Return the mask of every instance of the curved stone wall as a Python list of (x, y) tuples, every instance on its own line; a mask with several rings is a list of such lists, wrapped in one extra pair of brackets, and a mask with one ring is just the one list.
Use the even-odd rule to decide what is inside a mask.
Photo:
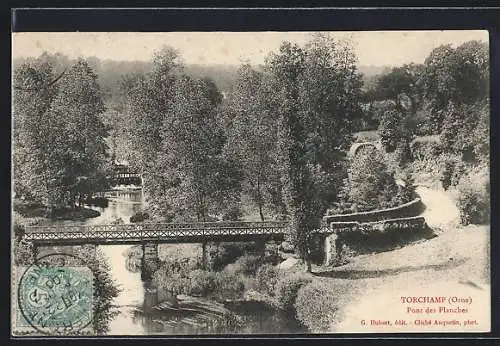
[(372, 148), (379, 150), (381, 150), (381, 144), (378, 140), (377, 142), (368, 142), (356, 143), (352, 144), (352, 145), (349, 151), (349, 155), (350, 157), (354, 157), (358, 152), (360, 149), (369, 147)]
[(344, 257), (346, 251), (344, 247), (347, 247), (352, 254), (357, 255), (367, 253), (375, 253), (394, 249), (424, 238), (431, 238), (435, 235), (427, 225), (424, 217), (420, 216), (415, 217), (411, 217), (391, 219), (373, 222), (358, 222), (354, 221), (344, 222), (332, 222), (328, 225), (332, 233), (324, 238), (324, 264), (329, 265), (340, 265), (346, 263)]
[(420, 215), (424, 208), (423, 204), (420, 198), (417, 198), (405, 204), (396, 207), (363, 212), (352, 213), (348, 214), (327, 215), (322, 219), (325, 223), (329, 224), (333, 222), (374, 222), (405, 217), (411, 217)]

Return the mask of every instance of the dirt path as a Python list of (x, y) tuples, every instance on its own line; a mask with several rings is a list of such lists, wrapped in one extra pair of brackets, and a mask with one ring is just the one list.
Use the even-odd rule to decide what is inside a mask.
[(416, 191), (421, 198), (423, 203), (427, 207), (423, 213), (427, 223), (432, 228), (439, 228), (456, 227), (459, 223), (459, 211), (453, 199), (451, 192), (440, 189), (433, 189), (422, 186), (417, 186)]
[[(450, 193), (419, 186), (417, 190), (427, 208), (423, 214), (427, 222), (435, 231), (438, 236), (432, 239), (416, 243), (397, 250), (369, 255), (356, 256), (349, 264), (316, 274), (322, 280), (326, 280), (339, 289), (339, 304), (340, 310), (336, 321), (332, 322), (331, 332), (385, 332), (404, 331), (408, 332), (441, 331), (487, 331), (490, 325), (489, 246), (489, 226), (474, 226), (462, 227), (458, 226), (459, 214)], [(420, 314), (407, 312), (408, 304), (401, 304), (402, 296), (447, 296), (472, 297), (473, 305), (466, 306), (469, 310), (467, 314)], [(415, 325), (416, 319), (459, 319), (462, 324), (447, 327)], [(392, 321), (393, 326), (381, 325), (371, 325), (371, 319)], [(394, 326), (396, 319), (404, 319), (413, 324), (404, 326)], [(464, 326), (464, 318), (479, 321), (479, 325)], [(367, 325), (362, 325), (361, 320), (368, 321)]]

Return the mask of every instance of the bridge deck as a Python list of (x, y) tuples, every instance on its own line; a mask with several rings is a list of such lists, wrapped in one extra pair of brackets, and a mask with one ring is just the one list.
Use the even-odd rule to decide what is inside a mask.
[(252, 240), (263, 238), (280, 240), (288, 231), (288, 222), (209, 222), (207, 223), (166, 223), (162, 224), (154, 223), (111, 225), (95, 225), (77, 226), (73, 225), (53, 226), (37, 226), (27, 227), (25, 236), (26, 240), (42, 243), (67, 243), (71, 244), (86, 243), (136, 243), (148, 241), (168, 243), (183, 242), (224, 241)]

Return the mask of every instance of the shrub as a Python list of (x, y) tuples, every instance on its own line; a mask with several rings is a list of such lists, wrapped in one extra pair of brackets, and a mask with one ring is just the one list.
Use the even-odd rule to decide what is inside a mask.
[(402, 166), (409, 162), (412, 158), (412, 154), (411, 149), (409, 144), (409, 140), (404, 139), (400, 141), (399, 141), (396, 146), (395, 153), (396, 159), (399, 165)]
[(424, 137), (424, 139), (417, 138), (411, 145), (412, 156), (415, 158), (420, 160), (432, 157), (437, 157), (442, 153), (443, 149), (438, 139), (435, 139), (435, 137), (430, 137), (433, 139), (426, 139), (429, 137)]
[(296, 316), (299, 321), (309, 328), (310, 332), (327, 332), (334, 321), (338, 310), (336, 295), (336, 293), (332, 287), (328, 284), (323, 282), (315, 281), (303, 286), (298, 290), (295, 304)]
[(290, 276), (281, 278), (277, 283), (275, 289), (276, 307), (287, 312), (294, 312), (294, 305), (297, 295), (298, 290), (304, 285), (312, 281), (311, 279), (298, 274)]
[(141, 222), (147, 219), (149, 219), (149, 215), (147, 212), (143, 212), (139, 211), (130, 217), (130, 222), (133, 223)]
[(252, 276), (256, 274), (258, 267), (262, 264), (262, 260), (261, 256), (249, 255), (245, 255), (240, 257), (233, 263), (226, 266), (225, 270), (232, 273), (237, 274), (242, 274), (248, 276)]
[(440, 135), (441, 140), (447, 150), (461, 156), (463, 160), (473, 163), (481, 162), (485, 158), (489, 156), (489, 103), (486, 98), (477, 102), (469, 104), (455, 104), (451, 103), (445, 108), (444, 113), (445, 113), (442, 131)]
[(399, 147), (400, 155), (403, 160), (408, 159), (411, 155), (409, 144), (412, 137), (412, 130), (415, 126), (410, 123), (410, 118), (397, 109), (393, 108), (385, 111), (379, 125), (379, 131), (382, 145), (387, 153), (393, 152)]
[(440, 166), (441, 174), (440, 180), (444, 189), (446, 190), (450, 187), (456, 187), (460, 179), (467, 170), (467, 168), (469, 165), (462, 161), (460, 157), (456, 155), (450, 154), (440, 156), (442, 161)]
[(216, 285), (216, 291), (219, 297), (223, 299), (232, 299), (241, 298), (245, 287), (240, 275), (225, 271), (219, 272), (214, 272)]
[(292, 243), (287, 241), (283, 241), (280, 245), (280, 250), (281, 250), (288, 253), (293, 253), (294, 251), (294, 247)]
[(185, 266), (181, 266), (179, 262), (173, 261), (166, 261), (161, 263), (160, 267), (156, 270), (153, 276), (153, 283), (156, 287), (161, 288), (173, 294), (189, 294), (191, 285), (189, 277), (189, 273), (191, 269)]
[(454, 168), (454, 162), (449, 160), (445, 161), (443, 165), (444, 165), (440, 179), (443, 189), (446, 190), (451, 186), (451, 182)]
[(247, 253), (255, 250), (255, 244), (252, 242), (228, 242), (226, 243), (222, 243), (217, 245), (213, 244), (210, 245), (208, 253), (209, 253), (209, 261), (212, 265), (212, 269), (216, 270), (220, 270), (229, 264), (234, 262), (240, 257)]
[(19, 266), (26, 266), (30, 265), (34, 263), (35, 257), (33, 243), (22, 239), (16, 239), (14, 245), (14, 263)]
[(23, 225), (16, 222), (15, 221), (13, 229), (14, 231), (14, 235), (17, 240), (19, 240), (24, 236), (25, 232), (25, 228)]
[(278, 281), (279, 273), (278, 269), (274, 266), (269, 264), (263, 264), (257, 271), (256, 276), (258, 288), (261, 292), (269, 295), (274, 296), (275, 287)]
[(477, 169), (462, 177), (457, 187), (458, 191), (458, 195), (457, 206), (460, 212), (461, 223), (464, 225), (473, 224), (480, 224), (489, 222), (490, 214), (490, 196), (489, 173), (486, 167), (481, 169)]
[(469, 169), (470, 171), (470, 166), (461, 160), (458, 160), (455, 164), (451, 178), (451, 186), (455, 187), (459, 185), (460, 180)]
[(401, 115), (397, 111), (393, 110), (387, 110), (383, 115), (379, 125), (379, 131), (381, 139), (381, 142), (384, 147), (385, 151), (389, 153), (395, 150), (401, 136), (400, 131), (400, 127)]
[(197, 269), (190, 272), (189, 275), (190, 281), (190, 285), (189, 294), (197, 296), (202, 296), (206, 295), (210, 293), (216, 289), (217, 285), (216, 277), (214, 272), (202, 270), (201, 269)]
[(224, 221), (236, 221), (240, 220), (243, 215), (243, 214), (241, 210), (238, 206), (230, 208), (223, 214), (222, 219)]
[(344, 213), (368, 211), (377, 209), (394, 207), (407, 202), (411, 201), (413, 185), (409, 184), (405, 187), (400, 187), (397, 185), (392, 172), (387, 167), (384, 156), (376, 150), (359, 153), (352, 161), (348, 170), (349, 174), (347, 179), (345, 179), (341, 192), (339, 194), (339, 201), (333, 209), (328, 212)]
[(198, 269), (193, 270), (189, 272), (172, 270), (172, 267), (166, 267), (163, 265), (160, 269), (156, 271), (153, 277), (153, 282), (155, 286), (169, 292), (174, 295), (181, 294), (200, 296), (204, 296), (213, 295), (222, 299), (228, 299), (228, 297), (240, 297), (244, 290), (244, 285), (240, 276), (233, 273), (224, 271), (220, 272), (209, 271)]

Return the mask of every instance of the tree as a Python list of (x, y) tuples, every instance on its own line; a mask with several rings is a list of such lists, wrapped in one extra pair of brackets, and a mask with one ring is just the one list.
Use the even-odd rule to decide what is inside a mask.
[(379, 133), (381, 138), (381, 142), (386, 152), (390, 153), (395, 151), (396, 149), (400, 149), (404, 151), (409, 151), (410, 141), (413, 139), (415, 127), (411, 122), (412, 118), (393, 107), (385, 111), (379, 125)]
[(433, 50), (424, 62), (425, 67), (423, 77), (425, 97), (430, 104), (431, 114), (431, 120), (433, 124), (435, 133), (440, 133), (445, 115), (445, 110), (450, 102), (457, 104), (472, 104), (488, 97), (489, 81), (489, 52), (487, 44), (479, 41), (469, 41), (454, 49), (449, 45), (440, 46)]
[(456, 154), (461, 155), (462, 159), (469, 162), (483, 161), (489, 157), (489, 105), (487, 100), (471, 104), (457, 104), (450, 102), (444, 112), (443, 128), (440, 135), (441, 141), (446, 151)]
[(269, 63), (276, 82), (276, 88), (283, 100), (283, 106), (278, 110), (280, 122), (279, 140), (280, 150), (280, 160), (282, 171), (282, 177), (284, 181), (285, 200), (291, 217), (291, 227), (293, 232), (295, 247), (299, 256), (306, 261), (307, 268), (310, 272), (310, 263), (308, 251), (309, 233), (312, 229), (310, 222), (314, 219), (313, 210), (314, 202), (313, 185), (308, 165), (305, 147), (306, 134), (304, 127), (304, 120), (300, 118), (299, 81), (304, 69), (305, 53), (299, 46), (284, 42), (281, 46), (278, 54), (271, 56)]
[(250, 196), (257, 206), (261, 220), (265, 220), (263, 208), (266, 203), (272, 201), (272, 196), (268, 193), (273, 191), (276, 180), (276, 151), (277, 122), (273, 112), (278, 106), (274, 99), (273, 91), (270, 85), (268, 75), (252, 69), (250, 65), (243, 65), (238, 72), (238, 78), (224, 110), (226, 122), (225, 126), (228, 139), (226, 146), (226, 150), (229, 156), (235, 158), (241, 167), (245, 177), (244, 182), (245, 192)]
[(49, 181), (52, 167), (54, 163), (50, 160), (50, 153), (49, 149), (50, 139), (55, 137), (57, 130), (57, 126), (50, 126), (52, 116), (48, 111), (57, 91), (57, 83), (54, 83), (55, 77), (53, 70), (53, 66), (49, 63), (40, 59), (30, 59), (14, 69), (13, 80), (13, 154), (14, 190), (17, 196), (44, 204), (48, 203), (50, 195)]
[(213, 98), (213, 84), (200, 80), (196, 80), (183, 75), (176, 83), (172, 103), (172, 107), (164, 122), (162, 129), (162, 151), (158, 158), (158, 174), (163, 176), (152, 195), (154, 201), (158, 203), (163, 212), (170, 210), (178, 217), (184, 219), (195, 219), (199, 221), (207, 221), (209, 214), (216, 215), (225, 207), (237, 202), (239, 195), (239, 175), (230, 161), (226, 161), (222, 153), (225, 139), (222, 127), (217, 117), (217, 98)]
[(339, 213), (359, 212), (391, 207), (407, 202), (413, 197), (408, 194), (396, 184), (392, 172), (390, 172), (381, 153), (375, 149), (370, 150), (362, 150), (354, 157), (350, 164), (348, 171), (348, 176), (345, 181), (342, 189), (340, 201), (336, 204)]
[(413, 114), (415, 113), (423, 94), (423, 87), (421, 79), (422, 77), (423, 65), (411, 64), (406, 64), (400, 67), (394, 67), (389, 73), (381, 75), (377, 80), (376, 89), (376, 95), (383, 99), (388, 99), (393, 101), (395, 106), (398, 111)]
[(158, 156), (163, 150), (163, 124), (171, 112), (176, 84), (183, 68), (176, 50), (164, 45), (160, 50), (155, 52), (152, 59), (152, 71), (144, 76), (129, 76), (123, 79), (121, 87), (125, 96), (125, 113), (130, 151), (129, 157), (131, 166), (142, 173), (144, 194), (146, 201), (154, 201), (157, 195), (161, 193), (159, 188), (163, 183), (164, 176), (159, 166), (160, 162)]
[(314, 184), (315, 199), (318, 203), (315, 209), (316, 213), (314, 219), (318, 224), (326, 209), (336, 201), (339, 188), (346, 173), (345, 155), (352, 142), (352, 133), (360, 129), (363, 112), (361, 108), (362, 94), (362, 76), (357, 70), (355, 54), (349, 41), (335, 41), (329, 35), (317, 34), (304, 47), (305, 58), (303, 71), (299, 84), (299, 92), (300, 114), (304, 119), (306, 156)]
[(56, 163), (57, 173), (52, 180), (55, 184), (53, 192), (57, 199), (65, 202), (73, 207), (78, 199), (80, 203), (83, 199), (104, 188), (108, 153), (105, 139), (109, 133), (102, 121), (101, 115), (105, 110), (99, 86), (97, 82), (97, 76), (89, 66), (85, 60), (78, 60), (61, 79), (58, 92), (49, 110), (55, 122), (50, 126), (55, 126), (58, 130), (57, 136), (51, 139), (49, 146), (50, 154)]
[(61, 73), (54, 75), (53, 66), (59, 57), (45, 54), (38, 59), (27, 62), (15, 70), (14, 99), (14, 138), (15, 146), (14, 151), (16, 179), (23, 188), (22, 192), (30, 199), (55, 209), (69, 205), (74, 207), (76, 202), (105, 187), (106, 146), (104, 140), (107, 135), (107, 131), (100, 118), (104, 108), (96, 75), (84, 60), (79, 60), (72, 67), (66, 66)]
[(362, 112), (360, 105), (362, 79), (356, 68), (356, 58), (349, 42), (336, 41), (327, 35), (314, 35), (304, 48), (286, 42), (282, 44), (278, 53), (270, 56), (267, 64), (275, 83), (274, 88), (282, 106), (278, 109), (279, 123), (278, 142), (284, 194), (294, 233), (297, 254), (307, 262), (310, 271), (310, 264), (308, 251), (309, 233), (319, 226), (321, 218), (327, 207), (336, 200), (339, 186), (345, 174), (345, 152), (352, 141), (352, 132), (359, 128)]

